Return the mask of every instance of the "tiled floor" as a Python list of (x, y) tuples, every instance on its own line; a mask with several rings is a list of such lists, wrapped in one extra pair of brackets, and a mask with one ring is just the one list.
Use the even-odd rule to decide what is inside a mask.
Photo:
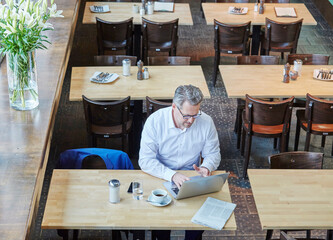
[[(243, 173), (242, 165), (243, 159), (236, 147), (236, 137), (233, 131), (235, 117), (236, 101), (228, 98), (220, 76), (214, 89), (211, 79), (213, 70), (213, 26), (207, 26), (205, 21), (201, 16), (199, 8), (199, 0), (184, 0), (180, 2), (190, 2), (191, 9), (194, 22), (194, 26), (180, 26), (179, 31), (179, 40), (178, 55), (192, 56), (192, 64), (201, 64), (211, 93), (212, 98), (203, 102), (202, 107), (203, 111), (212, 116), (217, 128), (221, 145), (222, 162), (219, 169), (224, 169), (231, 172), (229, 183), (232, 200), (237, 206), (235, 213), (237, 224), (237, 231), (206, 231), (203, 238), (207, 240), (224, 239), (232, 239), (236, 240), (247, 239), (264, 239), (265, 233), (261, 227), (249, 182), (238, 177)], [(59, 154), (66, 149), (88, 147), (86, 135), (82, 104), (81, 102), (69, 102), (68, 97), (70, 80), (70, 66), (64, 83), (62, 96), (56, 121), (49, 161), (45, 178), (38, 216), (31, 239), (59, 239), (55, 230), (45, 230), (41, 231), (40, 226), (52, 171), (56, 167)], [(310, 0), (291, 2), (304, 2), (318, 22), (317, 26), (313, 27), (303, 26), (299, 43), (298, 53), (321, 53), (333, 56), (333, 30), (325, 21)], [(97, 51), (95, 40), (95, 26), (78, 24), (77, 33), (69, 66), (90, 65), (92, 57)], [(273, 149), (273, 141), (254, 138), (250, 164), (249, 168), (268, 168), (267, 156), (278, 152)], [(325, 168), (332, 168), (332, 158), (330, 154), (332, 139), (328, 137), (325, 149), (320, 148), (320, 137), (314, 137), (311, 143), (311, 151), (320, 152), (324, 151), (326, 156), (324, 164)], [(110, 231), (82, 231), (79, 239), (111, 239)], [(183, 238), (184, 231), (172, 231), (173, 240)], [(293, 120), (289, 149), (292, 150), (294, 135), (295, 123)], [(236, 61), (231, 57), (223, 57), (221, 61), (225, 64), (232, 64)], [(325, 233), (321, 231), (314, 231), (314, 236), (323, 237)], [(300, 148), (305, 145), (301, 137)], [(147, 240), (151, 234), (147, 232)], [(115, 149), (114, 145), (108, 146)], [(131, 160), (136, 164), (136, 159)]]

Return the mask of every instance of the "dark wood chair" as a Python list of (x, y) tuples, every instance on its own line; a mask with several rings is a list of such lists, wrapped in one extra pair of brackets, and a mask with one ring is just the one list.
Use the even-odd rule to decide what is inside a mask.
[(156, 56), (154, 57), (148, 57), (147, 62), (148, 65), (190, 65), (190, 57), (176, 56)]
[(86, 122), (87, 131), (91, 141), (91, 145), (96, 148), (97, 142), (97, 138), (103, 138), (105, 139), (122, 137), (122, 150), (124, 151), (128, 149), (128, 135), (131, 129), (132, 123), (132, 117), (130, 117), (130, 97), (117, 101), (95, 101), (91, 100), (84, 96), (82, 96)]
[(301, 64), (306, 65), (328, 65), (330, 56), (326, 55), (318, 54), (289, 54), (287, 58), (287, 62), (292, 65), (294, 64), (294, 60), (298, 59), (302, 60), (303, 63)]
[(114, 51), (125, 50), (127, 55), (133, 55), (133, 18), (124, 21), (118, 22), (110, 22), (103, 20), (99, 18), (96, 18), (97, 32), (98, 55), (105, 55), (107, 51)]
[(244, 168), (243, 175), (244, 179), (247, 175), (247, 170), (249, 162), (251, 152), (252, 136), (262, 137), (267, 138), (280, 138), (280, 152), (284, 152), (287, 151), (288, 146), (287, 142), (290, 129), (290, 122), (294, 97), (282, 101), (276, 102), (271, 102), (253, 98), (246, 94), (246, 99), (245, 110), (242, 115), (243, 120), (242, 147), (242, 154), (244, 154), (244, 148), (245, 150)]
[(248, 55), (249, 51), (249, 43), (250, 45), (249, 37), (251, 22), (248, 22), (243, 24), (235, 25), (225, 24), (218, 21), (214, 18), (214, 30), (215, 34), (214, 43), (215, 56), (214, 61), (213, 86), (215, 86), (216, 82), (217, 74), (218, 70), (218, 66), (220, 62), (220, 54), (222, 53), (233, 54), (237, 54)]
[(149, 51), (162, 52), (168, 52), (170, 56), (175, 56), (177, 47), (178, 37), (178, 26), (179, 18), (168, 22), (154, 22), (144, 18), (142, 18), (142, 32), (143, 36), (142, 49), (142, 58), (145, 63), (148, 56)]
[(265, 32), (261, 42), (261, 47), (262, 55), (269, 55), (270, 51), (277, 52), (281, 52), (281, 58), (284, 59), (284, 52), (296, 53), (298, 41), (302, 25), (303, 19), (293, 22), (286, 23), (274, 21), (270, 19), (266, 18)]
[[(237, 64), (242, 65), (257, 65), (255, 64), (264, 65), (274, 65), (279, 63), (279, 56), (237, 56), (236, 59)], [(237, 149), (241, 148), (240, 147), (240, 144), (242, 128), (242, 113), (245, 108), (245, 99), (240, 99), (240, 97), (237, 101), (236, 119), (235, 123), (234, 130), (237, 134)]]
[[(301, 109), (296, 111), (297, 123), (296, 128), (296, 132), (294, 150), (297, 151), (298, 149), (300, 130), (301, 128), (306, 131), (306, 137), (304, 151), (309, 151), (310, 142), (311, 134), (318, 135), (323, 135), (322, 142), (322, 148), (325, 144), (325, 140), (326, 136), (333, 135), (333, 101), (329, 101), (318, 98), (313, 96), (308, 93), (306, 97), (306, 106), (305, 110)], [(332, 151), (331, 155), (333, 155), (333, 143), (332, 146)]]
[(137, 58), (136, 56), (118, 55), (102, 55), (98, 56), (94, 56), (94, 65), (99, 66), (122, 66), (122, 61), (125, 59), (129, 59), (131, 60), (131, 64), (132, 66), (136, 66), (137, 62)]
[(147, 114), (147, 118), (154, 112), (162, 108), (168, 107), (172, 105), (172, 103), (171, 102), (167, 102), (159, 101), (151, 98), (147, 96), (146, 97), (146, 102)]

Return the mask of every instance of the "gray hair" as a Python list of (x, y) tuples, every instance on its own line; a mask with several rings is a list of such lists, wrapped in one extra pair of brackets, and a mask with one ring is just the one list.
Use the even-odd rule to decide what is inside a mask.
[(183, 103), (186, 101), (187, 101), (193, 106), (195, 106), (201, 103), (203, 99), (203, 95), (200, 89), (199, 88), (192, 85), (181, 85), (175, 90), (175, 94), (173, 100), (173, 102), (177, 107), (182, 108)]

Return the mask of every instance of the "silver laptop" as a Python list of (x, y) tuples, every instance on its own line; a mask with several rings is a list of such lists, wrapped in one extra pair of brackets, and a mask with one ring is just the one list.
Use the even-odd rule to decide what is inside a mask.
[(180, 189), (172, 182), (164, 182), (163, 184), (169, 192), (174, 198), (178, 200), (182, 199), (196, 196), (220, 191), (222, 188), (229, 175), (229, 173), (224, 173), (222, 174), (205, 177), (197, 176), (191, 177), (189, 181), (185, 181), (180, 188)]

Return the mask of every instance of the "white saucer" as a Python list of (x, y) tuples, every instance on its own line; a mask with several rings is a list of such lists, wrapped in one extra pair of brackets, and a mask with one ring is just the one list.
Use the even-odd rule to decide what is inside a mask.
[(149, 203), (154, 206), (161, 207), (169, 205), (172, 201), (172, 197), (169, 195), (168, 194), (164, 202), (161, 203), (151, 202), (152, 201), (152, 197), (151, 194), (148, 198), (148, 203)]

